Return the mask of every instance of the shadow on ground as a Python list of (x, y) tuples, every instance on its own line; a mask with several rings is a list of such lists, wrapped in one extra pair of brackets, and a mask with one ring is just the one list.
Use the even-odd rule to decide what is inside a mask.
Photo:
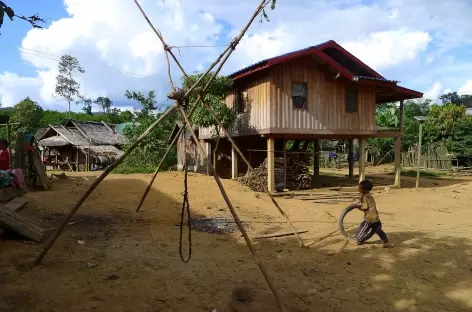
[[(334, 175), (323, 175), (323, 172), (315, 184), (316, 188), (350, 187), (357, 187), (359, 180), (358, 176), (354, 176), (351, 180), (348, 176)], [(456, 178), (438, 177), (426, 177), (422, 176), (420, 179), (420, 186), (423, 188), (429, 188), (441, 186), (450, 186), (464, 183), (464, 181)], [(394, 184), (394, 176), (387, 173), (374, 173), (372, 174), (367, 174), (365, 178), (373, 180), (374, 186), (386, 186)], [(416, 188), (416, 177), (402, 176), (401, 179), (401, 188)]]
[[(249, 285), (254, 293), (252, 302), (244, 304), (244, 311), (278, 311), (274, 300), (243, 240), (237, 233), (233, 235), (192, 232), (192, 259), (186, 264), (179, 259), (179, 229), (176, 225), (180, 220), (181, 196), (152, 190), (141, 212), (135, 215), (134, 211), (147, 181), (136, 179), (115, 178), (104, 181), (73, 219), (79, 222), (67, 227), (40, 266), (28, 267), (42, 247), (15, 241), (7, 241), (0, 244), (0, 289), (1, 311), (176, 311), (229, 312), (230, 294), (236, 285)], [(457, 237), (440, 237), (417, 231), (388, 233), (397, 246), (390, 250), (382, 249), (375, 243), (356, 248), (346, 244), (333, 225), (333, 231), (317, 237), (305, 237), (311, 245), (309, 249), (300, 249), (295, 238), (253, 240), (289, 311), (471, 311), (472, 257), (471, 240)], [(92, 180), (70, 180), (57, 184), (50, 194), (35, 193), (25, 213), (40, 221), (44, 228), (54, 228)], [(279, 225), (269, 231), (282, 230)], [(218, 213), (228, 217), (227, 210)], [(185, 240), (183, 254), (187, 252)]]

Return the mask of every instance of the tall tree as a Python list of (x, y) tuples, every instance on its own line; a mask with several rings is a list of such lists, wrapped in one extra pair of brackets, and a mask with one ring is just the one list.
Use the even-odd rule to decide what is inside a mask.
[(85, 114), (92, 115), (93, 115), (92, 110), (92, 99), (82, 98), (81, 102), (83, 105), (82, 110)]
[(126, 90), (125, 96), (129, 99), (132, 99), (136, 101), (141, 104), (141, 110), (135, 110), (135, 113), (138, 118), (145, 118), (151, 116), (152, 112), (158, 109), (159, 108), (155, 105), (157, 104), (156, 97), (154, 91), (149, 91), (149, 92), (147, 96), (140, 92)]
[(93, 102), (102, 109), (104, 113), (109, 113), (113, 103), (108, 97), (102, 97), (100, 96)]
[(78, 99), (81, 100), (80, 91), (80, 84), (74, 77), (74, 73), (85, 73), (85, 70), (81, 66), (78, 60), (74, 57), (70, 55), (63, 55), (60, 60), (58, 65), (59, 73), (56, 78), (55, 94), (64, 98), (68, 101), (69, 119), (71, 115), (71, 102)]
[(12, 122), (17, 122), (21, 124), (16, 128), (18, 131), (22, 131), (26, 133), (34, 133), (40, 126), (40, 122), (44, 112), (42, 108), (34, 101), (28, 97), (23, 100), (14, 106), (10, 120)]
[(41, 18), (37, 15), (33, 15), (28, 17), (21, 15), (17, 15), (12, 8), (8, 6), (2, 1), (0, 1), (0, 29), (2, 26), (5, 18), (5, 14), (11, 21), (13, 21), (15, 17), (24, 20), (28, 22), (35, 28), (42, 28), (42, 26), (38, 24), (40, 23), (45, 23), (45, 20)]

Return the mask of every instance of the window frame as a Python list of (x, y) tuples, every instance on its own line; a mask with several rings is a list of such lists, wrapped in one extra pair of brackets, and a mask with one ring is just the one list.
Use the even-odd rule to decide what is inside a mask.
[[(308, 109), (308, 84), (307, 82), (293, 81), (291, 83), (291, 88), (290, 92), (291, 96), (292, 108), (294, 110), (300, 110), (307, 111)], [(296, 85), (294, 84), (303, 85), (305, 88), (305, 103), (303, 108), (296, 107), (296, 106), (293, 99), (294, 98), (293, 91), (293, 85)]]
[[(354, 86), (349, 86), (349, 85), (345, 87), (345, 112), (349, 114), (352, 114), (359, 113), (359, 89)], [(354, 91), (355, 95), (355, 107), (354, 111), (351, 107), (353, 106), (348, 102), (349, 100), (349, 96), (347, 95), (353, 95), (349, 93)]]

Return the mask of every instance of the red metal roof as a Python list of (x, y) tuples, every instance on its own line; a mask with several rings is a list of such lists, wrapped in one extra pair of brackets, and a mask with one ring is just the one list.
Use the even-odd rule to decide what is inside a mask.
[[(394, 87), (398, 92), (405, 93), (414, 97), (423, 97), (422, 93), (416, 91), (401, 87), (397, 85), (398, 81), (392, 80), (388, 80), (354, 56), (333, 40), (331, 40), (326, 42), (299, 50), (287, 53), (271, 58), (263, 60), (235, 72), (228, 76), (235, 80), (236, 80), (272, 66), (298, 58), (310, 55), (314, 55), (338, 71), (342, 75), (349, 80), (354, 81), (359, 81), (384, 84)], [(333, 57), (339, 59), (341, 54), (344, 58), (344, 63), (350, 62), (350, 66), (354, 64), (357, 69), (361, 68), (363, 74), (356, 75), (347, 68), (334, 60)], [(330, 48), (332, 53), (334, 48), (337, 54), (330, 58)]]

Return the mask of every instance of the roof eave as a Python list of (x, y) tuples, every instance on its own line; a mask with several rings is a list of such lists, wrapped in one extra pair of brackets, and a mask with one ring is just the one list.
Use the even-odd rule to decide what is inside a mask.
[(231, 74), (229, 77), (236, 80), (249, 75), (266, 68), (301, 57), (310, 55), (314, 55), (318, 57), (323, 61), (327, 63), (337, 70), (341, 74), (351, 81), (355, 78), (351, 73), (317, 48), (316, 47), (312, 47), (304, 50), (268, 60), (257, 65), (253, 68), (249, 68), (245, 71), (231, 76)]

